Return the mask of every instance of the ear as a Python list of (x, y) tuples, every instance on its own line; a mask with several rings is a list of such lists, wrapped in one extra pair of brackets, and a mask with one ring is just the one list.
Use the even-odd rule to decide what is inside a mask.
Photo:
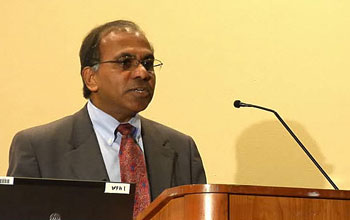
[(96, 79), (97, 71), (94, 71), (92, 67), (84, 67), (81, 74), (82, 74), (82, 78), (84, 82), (88, 89), (92, 92), (96, 92), (98, 89), (98, 87)]

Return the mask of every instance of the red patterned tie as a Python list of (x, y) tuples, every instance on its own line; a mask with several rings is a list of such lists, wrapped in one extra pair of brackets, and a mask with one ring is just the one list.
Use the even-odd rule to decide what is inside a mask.
[(135, 199), (133, 215), (135, 217), (145, 208), (150, 204), (150, 197), (149, 184), (147, 174), (146, 165), (143, 153), (139, 146), (135, 141), (132, 135), (135, 129), (132, 125), (128, 124), (120, 124), (116, 130), (122, 134), (119, 155), (120, 163), (121, 181), (129, 183), (136, 183)]

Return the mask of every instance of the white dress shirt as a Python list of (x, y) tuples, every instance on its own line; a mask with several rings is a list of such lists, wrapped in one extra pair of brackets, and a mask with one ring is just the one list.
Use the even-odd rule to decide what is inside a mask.
[[(120, 170), (119, 157), (119, 152), (121, 140), (122, 135), (118, 132), (116, 138), (114, 133), (120, 122), (108, 114), (99, 109), (89, 100), (87, 106), (88, 113), (92, 122), (93, 128), (97, 137), (97, 138), (104, 162), (110, 181), (115, 182), (121, 182)], [(141, 122), (140, 118), (137, 113), (133, 118), (130, 119), (128, 123), (135, 127), (136, 131), (133, 133), (136, 141), (140, 147), (143, 152), (143, 146), (141, 132)]]

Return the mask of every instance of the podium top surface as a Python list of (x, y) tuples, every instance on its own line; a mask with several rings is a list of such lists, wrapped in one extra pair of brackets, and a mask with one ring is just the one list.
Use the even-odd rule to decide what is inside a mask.
[(278, 187), (264, 186), (242, 185), (235, 185), (213, 184), (194, 184), (190, 185), (180, 186), (176, 187), (165, 190), (156, 200), (160, 200), (169, 197), (173, 198), (182, 196), (186, 194), (207, 193), (227, 193), (231, 194), (272, 196), (292, 197), (309, 198), (341, 199), (350, 200), (350, 191), (344, 190), (323, 189), (305, 188)]
[(241, 195), (264, 196), (289, 197), (294, 198), (326, 199), (345, 200), (350, 200), (350, 191), (342, 190), (324, 189), (302, 188), (278, 187), (263, 186), (243, 185), (235, 185), (213, 184), (196, 184), (192, 185), (188, 185), (180, 186), (168, 189), (161, 193), (160, 196), (155, 199), (148, 208), (137, 217), (137, 219), (143, 219), (152, 212), (154, 212), (160, 209), (167, 204), (170, 200), (188, 195), (208, 193), (220, 193), (234, 195)]

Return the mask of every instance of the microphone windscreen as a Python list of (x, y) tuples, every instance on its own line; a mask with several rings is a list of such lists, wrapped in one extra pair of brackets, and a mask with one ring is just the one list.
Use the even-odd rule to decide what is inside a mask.
[(241, 101), (239, 100), (235, 100), (234, 103), (234, 107), (239, 108), (241, 107)]

